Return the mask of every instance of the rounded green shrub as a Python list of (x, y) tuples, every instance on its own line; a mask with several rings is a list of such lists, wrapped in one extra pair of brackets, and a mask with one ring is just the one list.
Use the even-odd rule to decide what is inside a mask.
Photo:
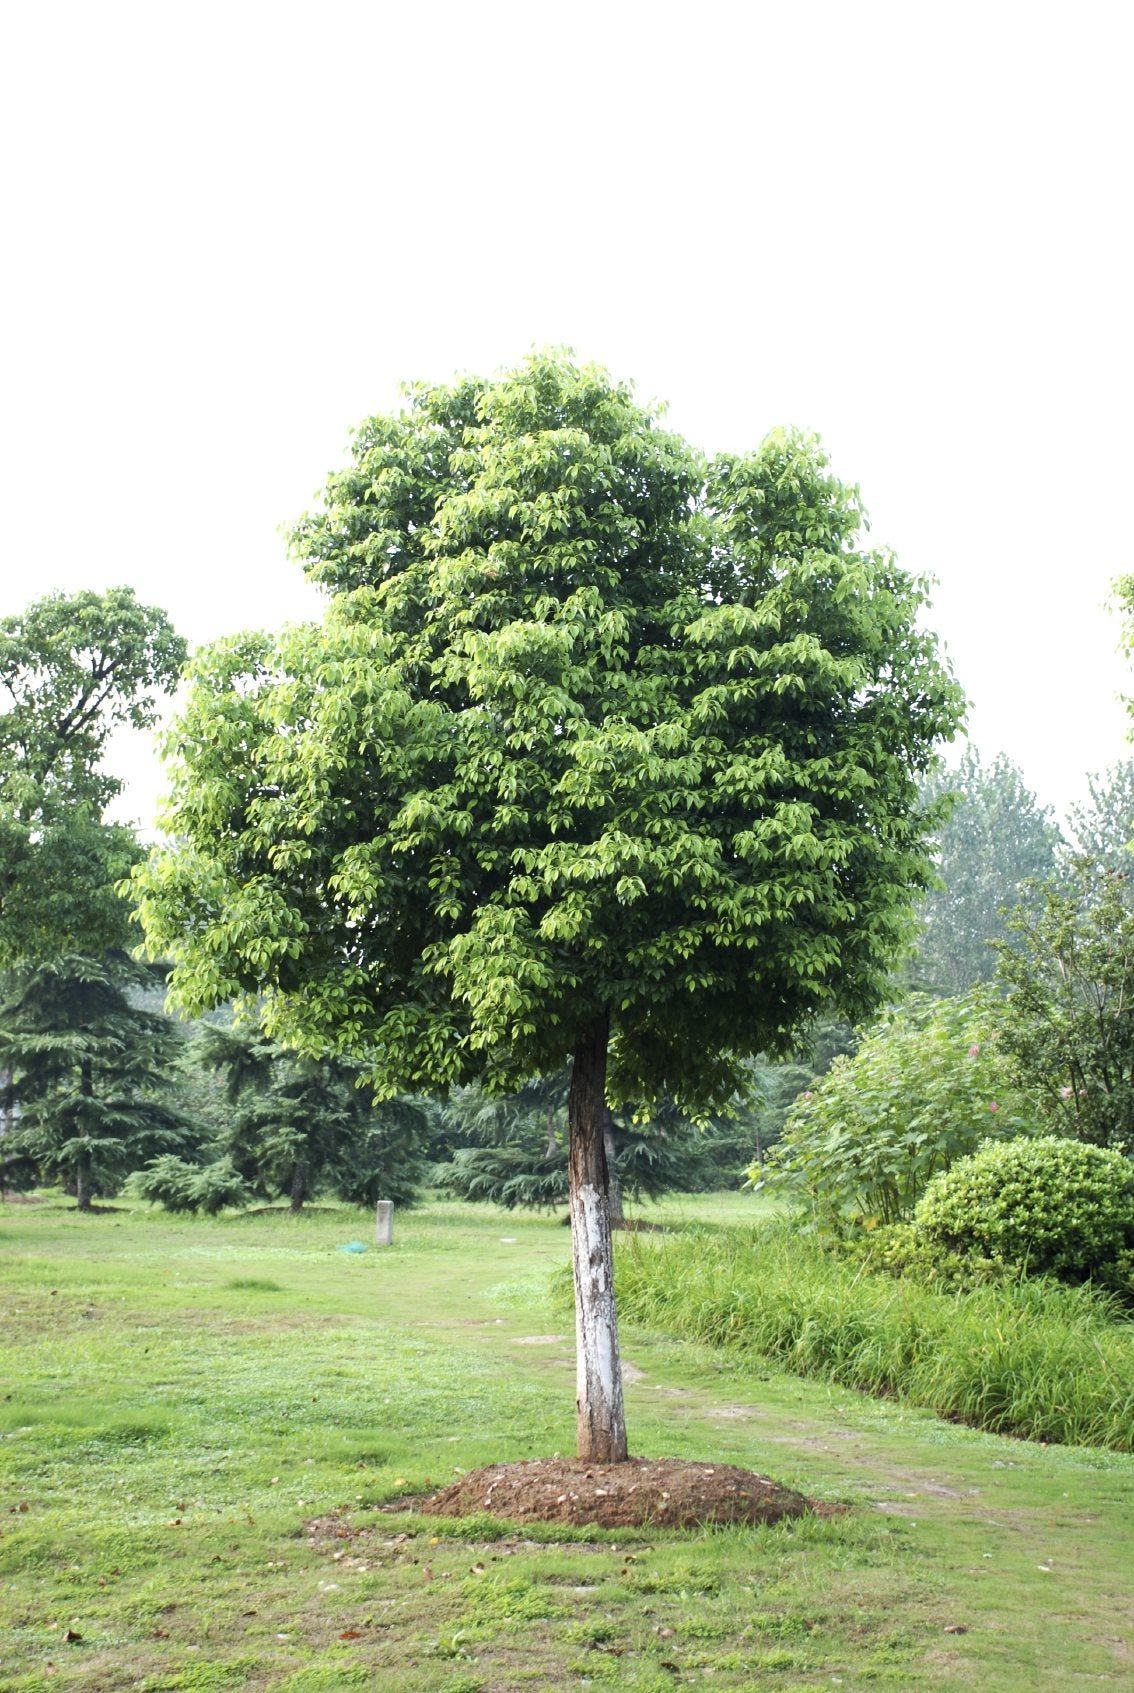
[(1134, 1244), (1134, 1164), (1123, 1155), (1062, 1138), (1046, 1137), (987, 1143), (931, 1180), (913, 1214), (917, 1231), (930, 1245), (961, 1254), (973, 1254), (1069, 1281), (1113, 1281)]
[(872, 1231), (862, 1230), (841, 1242), (841, 1253), (870, 1272), (883, 1273), (899, 1280), (910, 1280), (929, 1287), (945, 1287), (961, 1290), (1019, 1278), (1019, 1271), (1002, 1261), (971, 1252), (958, 1252), (930, 1239), (911, 1222), (881, 1225)]

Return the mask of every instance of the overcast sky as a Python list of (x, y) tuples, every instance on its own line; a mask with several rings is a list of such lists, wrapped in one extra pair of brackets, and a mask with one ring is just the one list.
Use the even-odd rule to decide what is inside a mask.
[[(1127, 755), (1128, 716), (1117, 696), (1134, 682), (1105, 603), (1112, 578), (1134, 568), (1130, 11), (1114, 5), (692, 4), (320, 4), (39, 4), (8, 8), (0, 45), (5, 293), (0, 415), (4, 548), (0, 614), (47, 590), (131, 583), (197, 643), (244, 626), (310, 615), (315, 604), (279, 538), (344, 456), (350, 426), (397, 403), (399, 381), (506, 366), (534, 345), (568, 344), (669, 405), (669, 423), (705, 448), (748, 448), (782, 422), (817, 429), (843, 478), (861, 483), (876, 538), (939, 580), (933, 616), (971, 699), (976, 744), (1014, 756), (1043, 800), (1061, 808), (1083, 793), (1083, 775)], [(123, 749), (132, 811), (148, 821), (159, 776), (142, 748)]]

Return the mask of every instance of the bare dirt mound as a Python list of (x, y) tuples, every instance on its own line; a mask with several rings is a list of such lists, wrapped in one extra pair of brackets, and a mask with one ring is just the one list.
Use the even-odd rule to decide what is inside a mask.
[(571, 1525), (693, 1527), (706, 1523), (770, 1524), (814, 1509), (806, 1497), (755, 1473), (729, 1465), (711, 1465), (678, 1460), (631, 1459), (621, 1464), (602, 1465), (554, 1459), (485, 1467), (474, 1471), (422, 1502), (421, 1511), (434, 1516), (465, 1516), (484, 1512), (511, 1521), (563, 1522)]

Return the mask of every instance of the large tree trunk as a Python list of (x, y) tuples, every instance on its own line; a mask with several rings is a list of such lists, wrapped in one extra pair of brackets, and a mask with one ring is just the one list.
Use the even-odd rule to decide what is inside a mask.
[(300, 1212), (307, 1196), (307, 1164), (304, 1159), (296, 1163), (294, 1170), (290, 1193), (290, 1208), (293, 1213)]
[(628, 1456), (613, 1279), (613, 1258), (608, 1193), (608, 1172), (604, 1141), (607, 1114), (605, 1088), (609, 1019), (604, 1011), (583, 1034), (575, 1050), (568, 1101), (569, 1145), (569, 1187), (575, 1296), (577, 1357), (577, 1456), (589, 1462), (623, 1462)]

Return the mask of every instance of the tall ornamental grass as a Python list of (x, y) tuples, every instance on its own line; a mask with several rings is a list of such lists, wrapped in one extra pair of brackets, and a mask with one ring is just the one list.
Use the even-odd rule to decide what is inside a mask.
[(984, 1430), (1037, 1440), (1134, 1450), (1134, 1325), (1121, 1322), (1117, 1305), (1090, 1287), (1069, 1287), (1038, 1279), (955, 1292), (873, 1274), (811, 1244), (786, 1224), (653, 1241), (635, 1236), (619, 1248), (616, 1290), (622, 1317), (664, 1332), (777, 1362), (797, 1374), (818, 1376), (873, 1394), (887, 1396)]

